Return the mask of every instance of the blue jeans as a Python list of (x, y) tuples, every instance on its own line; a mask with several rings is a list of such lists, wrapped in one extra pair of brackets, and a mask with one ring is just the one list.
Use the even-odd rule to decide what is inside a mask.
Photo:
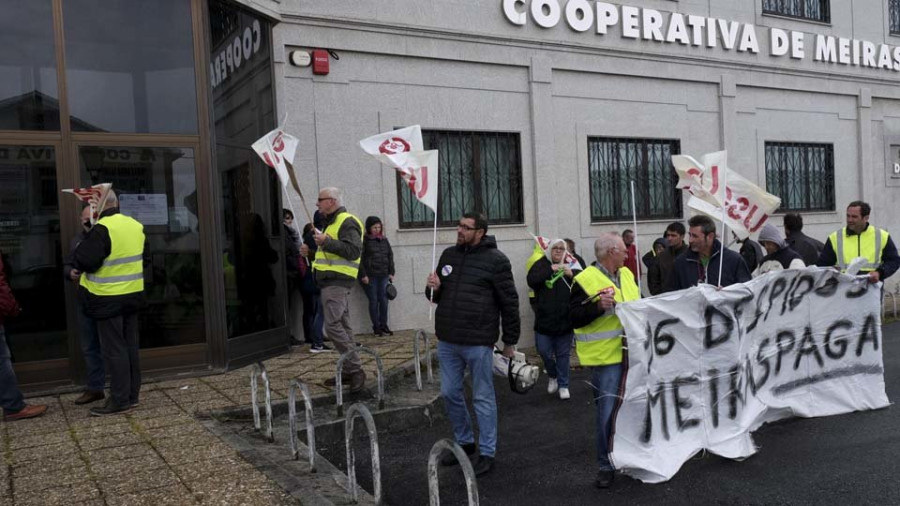
[(323, 316), (321, 298), (318, 293), (307, 292), (302, 294), (303, 304), (303, 329), (305, 342), (318, 346), (323, 345)]
[(386, 288), (388, 283), (389, 277), (378, 277), (368, 276), (369, 283), (363, 285), (367, 297), (369, 301), (369, 313), (373, 328), (376, 332), (381, 329), (387, 327), (388, 301), (386, 294)]
[(609, 365), (591, 367), (592, 373), (591, 383), (594, 389), (596, 412), (596, 433), (597, 459), (600, 470), (615, 470), (608, 459), (609, 449), (609, 442), (611, 430), (613, 412), (618, 401), (619, 391), (622, 378), (622, 363)]
[(80, 302), (78, 303), (77, 316), (79, 321), (80, 337), (80, 342), (86, 368), (86, 390), (102, 392), (104, 390), (106, 377), (100, 344), (96, 321), (85, 314)]
[(17, 380), (12, 366), (10, 350), (6, 342), (4, 326), (0, 324), (0, 407), (2, 407), (4, 414), (12, 414), (22, 410), (25, 406), (24, 398), (18, 387)]
[(497, 437), (497, 411), (492, 372), (493, 348), (489, 346), (467, 346), (438, 341), (438, 356), (440, 364), (441, 382), (441, 391), (450, 421), (453, 427), (455, 440), (461, 445), (474, 443), (474, 435), (472, 421), (465, 402), (463, 383), (466, 367), (471, 371), (473, 403), (479, 429), (479, 439), (478, 443), (480, 455), (493, 457), (496, 451)]
[(551, 336), (535, 332), (536, 347), (543, 361), (546, 370), (549, 377), (557, 379), (559, 388), (569, 388), (569, 372), (570, 358), (574, 333), (570, 333), (559, 336)]

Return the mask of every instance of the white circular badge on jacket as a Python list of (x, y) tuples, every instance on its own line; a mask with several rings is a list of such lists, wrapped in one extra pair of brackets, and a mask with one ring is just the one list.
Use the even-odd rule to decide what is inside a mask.
[(441, 270), (442, 276), (446, 277), (450, 275), (452, 271), (453, 270), (451, 265), (444, 265)]

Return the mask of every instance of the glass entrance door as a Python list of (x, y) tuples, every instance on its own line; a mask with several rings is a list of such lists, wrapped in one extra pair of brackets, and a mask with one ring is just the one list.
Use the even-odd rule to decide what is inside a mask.
[(0, 145), (0, 249), (10, 286), (22, 309), (22, 313), (17, 317), (6, 321), (4, 325), (15, 369), (20, 383), (52, 384), (69, 380), (69, 348), (68, 344), (66, 302), (60, 227), (59, 193), (56, 168), (56, 150), (53, 146), (29, 145)]

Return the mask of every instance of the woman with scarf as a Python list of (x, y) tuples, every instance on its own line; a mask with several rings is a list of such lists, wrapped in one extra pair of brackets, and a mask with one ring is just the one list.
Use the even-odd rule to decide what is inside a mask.
[(376, 336), (393, 335), (387, 323), (388, 308), (387, 289), (388, 283), (393, 281), (395, 272), (392, 248), (388, 240), (384, 237), (382, 221), (376, 216), (369, 216), (365, 223), (365, 233), (358, 277), (369, 300), (369, 312), (373, 327), (373, 331)]
[(561, 400), (570, 399), (569, 384), (569, 367), (573, 338), (573, 328), (569, 315), (569, 303), (573, 273), (570, 267), (564, 263), (566, 252), (566, 242), (561, 239), (553, 239), (543, 257), (534, 263), (527, 275), (527, 283), (535, 293), (535, 322), (534, 326), (536, 346), (549, 376), (548, 394), (558, 393)]

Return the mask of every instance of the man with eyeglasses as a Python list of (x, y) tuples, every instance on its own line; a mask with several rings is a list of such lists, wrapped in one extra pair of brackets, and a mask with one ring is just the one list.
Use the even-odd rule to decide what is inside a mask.
[(640, 299), (640, 294), (632, 271), (624, 266), (629, 251), (622, 238), (615, 231), (600, 234), (594, 245), (596, 262), (575, 276), (569, 303), (569, 315), (574, 329), (577, 355), (582, 366), (590, 367), (592, 375), (591, 384), (594, 389), (596, 445), (596, 456), (599, 468), (595, 483), (598, 488), (608, 488), (614, 480), (615, 469), (609, 459), (610, 443), (612, 432), (613, 414), (622, 389), (624, 328), (615, 313), (616, 303)]
[(664, 234), (667, 245), (664, 251), (658, 255), (656, 263), (648, 269), (648, 287), (651, 295), (658, 295), (667, 291), (668, 279), (674, 268), (675, 259), (687, 250), (688, 248), (684, 241), (684, 237), (686, 232), (685, 226), (680, 222), (673, 222), (668, 225)]
[[(349, 213), (342, 204), (340, 189), (333, 187), (320, 189), (316, 207), (325, 215), (325, 231), (315, 231), (314, 242), (318, 246), (313, 267), (316, 281), (321, 291), (321, 302), (323, 306), (325, 326), (327, 333), (335, 347), (342, 355), (348, 351), (352, 352), (345, 363), (341, 379), (349, 381), (351, 394), (364, 390), (366, 377), (359, 356), (355, 351), (354, 335), (349, 316), (349, 294), (357, 279), (362, 249), (362, 224), (357, 217)], [(305, 243), (301, 248), (301, 255), (309, 256), (309, 248)], [(336, 382), (333, 377), (325, 381), (325, 386), (335, 386)]]
[[(440, 363), (442, 396), (454, 431), (454, 439), (472, 459), (476, 476), (484, 475), (493, 468), (497, 441), (497, 411), (492, 372), (494, 346), (502, 329), (503, 355), (510, 358), (514, 355), (520, 332), (519, 306), (517, 293), (509, 259), (498, 249), (494, 236), (486, 235), (488, 225), (482, 213), (466, 212), (457, 225), (457, 244), (443, 251), (435, 271), (428, 276), (425, 296), (438, 304), (435, 319), (435, 332), (438, 339), (438, 355)], [(463, 381), (467, 367), (471, 372), (473, 403), (479, 429), (479, 441), (476, 449), (471, 418), (466, 406)], [(448, 453), (440, 462), (445, 466), (457, 464), (455, 456)]]

